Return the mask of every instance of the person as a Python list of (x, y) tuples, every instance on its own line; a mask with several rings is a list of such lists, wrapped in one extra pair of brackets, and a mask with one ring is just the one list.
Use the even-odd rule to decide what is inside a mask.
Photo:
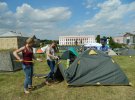
[(109, 47), (104, 44), (106, 43), (102, 43), (102, 47), (101, 45), (100, 50), (104, 52), (104, 53), (108, 53), (109, 48), (107, 48)]
[(59, 59), (56, 55), (55, 57), (55, 52), (57, 52), (56, 47), (57, 46), (55, 42), (52, 42), (51, 45), (50, 44), (46, 50), (46, 55), (47, 63), (50, 68), (50, 71), (48, 75), (46, 80), (45, 81), (45, 82), (48, 86), (49, 84), (50, 86), (49, 79), (54, 80), (55, 80), (54, 77), (55, 63), (55, 59)]
[[(25, 74), (24, 89), (24, 93), (28, 94), (29, 93), (31, 92), (28, 90), (32, 89), (32, 83), (33, 69), (33, 64), (32, 60), (35, 59), (34, 54), (33, 56), (33, 51), (32, 47), (34, 44), (34, 39), (32, 38), (28, 38), (26, 41), (25, 45), (22, 47), (14, 51), (13, 54), (16, 58), (18, 60), (21, 62), (22, 62), (22, 67)], [(22, 58), (17, 54), (19, 53), (22, 52)]]

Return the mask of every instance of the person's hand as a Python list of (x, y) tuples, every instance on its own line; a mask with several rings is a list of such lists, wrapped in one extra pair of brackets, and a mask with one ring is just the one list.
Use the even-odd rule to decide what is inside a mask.
[(23, 59), (19, 59), (18, 58), (19, 62), (23, 62)]
[(53, 57), (56, 59), (59, 59), (59, 57), (57, 56)]

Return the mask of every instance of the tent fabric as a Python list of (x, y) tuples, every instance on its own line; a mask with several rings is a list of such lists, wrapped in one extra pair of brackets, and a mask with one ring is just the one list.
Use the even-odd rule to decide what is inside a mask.
[[(0, 71), (16, 71), (22, 69), (22, 64), (19, 62), (13, 60), (17, 59), (13, 56), (13, 51), (7, 50), (4, 50), (0, 51)], [(20, 54), (18, 55), (22, 57), (22, 54)]]
[(79, 55), (77, 51), (72, 47), (68, 49), (76, 56), (78, 56)]
[(62, 54), (61, 59), (65, 60), (77, 57), (79, 55), (77, 51), (73, 48), (68, 48), (70, 49), (66, 51)]
[(91, 50), (89, 53), (89, 55), (91, 55), (98, 54), (93, 50)]
[(42, 53), (44, 52), (40, 49), (38, 49), (36, 53)]
[(103, 45), (99, 43), (86, 43), (88, 44), (84, 44), (84, 47), (88, 48), (95, 47), (98, 49), (96, 50), (100, 50), (100, 47)]
[(122, 48), (117, 48), (113, 50), (119, 55), (128, 56), (135, 56), (135, 49)]
[(62, 54), (61, 59), (65, 60), (69, 59), (76, 56), (75, 55), (73, 52), (72, 52), (68, 50), (66, 51)]
[(63, 69), (65, 68), (61, 66), (57, 67), (59, 68), (62, 75), (69, 85), (77, 86), (90, 85), (123, 85), (129, 85), (129, 83), (128, 79), (124, 73), (121, 69), (118, 64), (117, 65), (113, 59), (112, 61), (112, 58), (106, 54), (103, 53), (103, 52), (95, 50), (95, 52), (98, 54), (89, 54), (90, 50), (86, 50), (88, 51), (83, 52), (67, 69)]
[(109, 57), (110, 56), (114, 56), (117, 55), (113, 50), (109, 49), (108, 52)]
[(46, 52), (46, 49), (50, 46), (48, 45), (45, 46), (40, 49), (44, 52)]
[(133, 49), (125, 49), (121, 51), (121, 55), (130, 56), (135, 56), (135, 50)]

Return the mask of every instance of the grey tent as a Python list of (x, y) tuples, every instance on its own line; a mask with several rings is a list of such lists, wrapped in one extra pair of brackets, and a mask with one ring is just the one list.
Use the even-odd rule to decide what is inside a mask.
[(109, 57), (110, 56), (114, 56), (117, 55), (113, 50), (109, 49), (108, 52)]
[(135, 56), (135, 50), (133, 49), (123, 49), (125, 50), (121, 50), (121, 54), (119, 55), (130, 56)]
[(115, 54), (126, 56), (135, 56), (135, 50), (134, 49), (122, 48), (117, 48), (113, 50), (117, 53)]
[[(92, 85), (129, 85), (129, 83), (128, 79), (124, 73), (121, 69), (118, 64), (115, 63), (111, 57), (106, 54), (103, 53), (103, 52), (95, 50), (86, 50), (86, 51), (82, 53), (66, 70), (60, 63), (58, 67), (58, 68), (61, 73), (61, 76), (63, 76), (63, 79), (69, 84), (67, 85), (75, 86)], [(59, 75), (60, 78), (60, 74)]]
[(21, 65), (21, 63), (19, 62), (14, 61), (15, 59), (14, 55), (13, 57), (13, 52), (8, 50), (3, 50), (1, 51), (0, 52), (0, 71), (14, 71), (18, 70), (22, 68)]
[(116, 48), (112, 50), (118, 55), (121, 55), (121, 52), (127, 49), (125, 48)]

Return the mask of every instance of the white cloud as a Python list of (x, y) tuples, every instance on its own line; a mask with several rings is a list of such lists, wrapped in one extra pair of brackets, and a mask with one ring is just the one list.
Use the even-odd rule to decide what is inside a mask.
[[(29, 5), (28, 4), (24, 4), (21, 6), (17, 7), (16, 12), (14, 13), (9, 10), (8, 9), (8, 5), (6, 3), (2, 2), (0, 2), (0, 12), (4, 12), (1, 14), (0, 15), (0, 29), (4, 31), (2, 31), (0, 32), (1, 34), (7, 31), (12, 30), (20, 31), (28, 33), (34, 33), (40, 37), (41, 38), (43, 38), (42, 36), (39, 36), (39, 33), (46, 37), (44, 37), (44, 38), (48, 38), (49, 36), (51, 37), (50, 33), (51, 35), (54, 31), (56, 35), (58, 32), (57, 26), (62, 22), (63, 22), (69, 19), (70, 18), (72, 13), (68, 7), (56, 7), (45, 9), (37, 9), (33, 8)], [(53, 36), (52, 37), (53, 39)]]
[(127, 31), (132, 31), (130, 32), (134, 31), (135, 25), (135, 2), (130, 3), (128, 4), (124, 4), (119, 0), (110, 0), (106, 1), (102, 3), (98, 4), (98, 6), (100, 9), (98, 13), (92, 18), (84, 21), (81, 25), (79, 25), (73, 29), (71, 30), (78, 30), (75, 32), (79, 32), (78, 31), (83, 33), (87, 32), (88, 33), (94, 34), (95, 33), (104, 33), (104, 35), (108, 33), (110, 36), (110, 34), (113, 35), (113, 33), (117, 33)]
[(95, 0), (85, 0), (85, 2), (83, 2), (83, 4), (86, 8), (90, 9), (88, 8), (95, 8)]
[(101, 10), (98, 14), (97, 13), (95, 17), (96, 19), (107, 18), (108, 22), (109, 20), (112, 21), (113, 21), (114, 18), (114, 20), (123, 18), (125, 15), (126, 14), (131, 11), (135, 11), (135, 2), (134, 2), (130, 4), (121, 4), (120, 0), (109, 0), (107, 1), (102, 4), (98, 4), (98, 7), (102, 8), (101, 9)]
[(28, 20), (37, 21), (47, 21), (51, 22), (49, 21), (53, 22), (65, 20), (69, 19), (71, 15), (71, 11), (70, 13), (69, 8), (65, 7), (56, 7), (43, 10), (37, 9), (32, 8), (31, 6), (27, 4), (23, 4), (22, 6), (17, 8), (17, 12), (16, 14), (17, 18), (23, 19), (23, 18)]
[[(101, 33), (106, 34), (106, 33), (110, 34), (129, 31), (134, 31), (135, 27), (135, 1), (127, 4), (123, 4), (121, 0), (108, 0), (104, 2), (97, 4), (97, 0), (85, 0), (89, 2), (90, 3), (85, 3), (83, 4), (87, 7), (85, 8), (91, 8), (98, 7), (97, 11), (98, 10), (99, 10), (93, 17), (88, 19), (83, 22), (77, 22), (81, 24), (75, 26), (71, 25), (67, 29), (63, 29), (64, 22), (71, 18), (72, 13), (68, 7), (54, 7), (46, 9), (37, 9), (27, 4), (24, 4), (18, 7), (17, 7), (15, 12), (10, 11), (7, 4), (3, 2), (0, 2), (0, 34), (11, 30), (20, 32), (29, 33), (27, 34), (33, 33), (42, 38), (42, 39), (47, 38), (53, 39), (61, 35), (65, 35), (74, 34), (74, 35), (82, 33), (85, 35), (90, 34), (97, 34)], [(87, 12), (88, 16), (89, 15), (93, 13)]]
[(5, 2), (1, 2), (3, 3), (0, 3), (0, 12), (4, 11), (8, 9), (7, 4)]

